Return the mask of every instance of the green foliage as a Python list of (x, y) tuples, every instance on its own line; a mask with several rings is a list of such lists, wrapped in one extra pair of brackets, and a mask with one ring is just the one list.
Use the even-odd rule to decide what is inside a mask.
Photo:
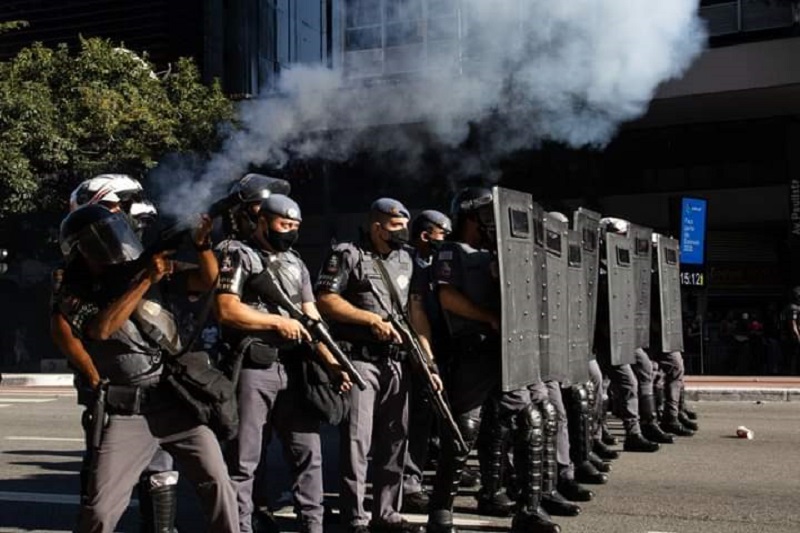
[(0, 22), (0, 35), (8, 32), (28, 27), (29, 23), (23, 20), (19, 20), (13, 21)]
[(147, 60), (106, 40), (93, 38), (81, 41), (80, 50), (73, 54), (64, 44), (53, 50), (38, 44), (24, 49), (13, 59), (0, 65), (0, 199), (0, 221), (14, 214), (63, 212), (69, 191), (82, 180), (102, 172), (123, 172), (142, 178), (164, 154), (171, 152), (199, 152), (205, 154), (217, 148), (221, 141), (216, 125), (234, 119), (234, 110), (217, 83), (209, 87), (201, 84), (198, 69), (190, 60), (182, 59), (170, 67), (168, 74), (156, 75)]

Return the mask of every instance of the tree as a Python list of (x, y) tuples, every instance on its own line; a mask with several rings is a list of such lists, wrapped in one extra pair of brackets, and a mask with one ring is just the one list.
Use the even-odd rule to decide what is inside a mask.
[(156, 75), (147, 59), (100, 38), (81, 39), (78, 53), (72, 53), (65, 44), (53, 49), (36, 44), (24, 49), (13, 59), (0, 64), (0, 216), (0, 223), (8, 232), (10, 219), (34, 213), (40, 221), (64, 213), (68, 192), (82, 180), (102, 172), (123, 172), (141, 178), (168, 152), (199, 152), (204, 155), (216, 149), (222, 140), (217, 126), (234, 118), (234, 106), (223, 94), (218, 83), (202, 85), (197, 67), (189, 59), (181, 59), (164, 74)]

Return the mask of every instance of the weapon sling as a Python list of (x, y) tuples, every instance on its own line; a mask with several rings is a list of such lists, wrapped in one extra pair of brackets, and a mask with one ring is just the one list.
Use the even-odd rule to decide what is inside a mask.
[[(412, 366), (421, 373), (425, 383), (427, 392), (432, 401), (435, 412), (450, 434), (459, 453), (468, 453), (468, 448), (453, 416), (443, 391), (436, 391), (433, 384), (431, 367), (433, 362), (428, 360), (427, 353), (422, 347), (401, 303), (398, 291), (381, 258), (375, 258), (374, 261), (384, 282), (388, 287), (393, 306), (397, 308), (397, 313), (392, 312), (392, 309), (387, 307), (371, 280), (367, 278), (369, 286), (379, 304), (387, 313), (390, 322), (400, 334), (412, 360)], [(400, 319), (396, 316), (400, 314)]]

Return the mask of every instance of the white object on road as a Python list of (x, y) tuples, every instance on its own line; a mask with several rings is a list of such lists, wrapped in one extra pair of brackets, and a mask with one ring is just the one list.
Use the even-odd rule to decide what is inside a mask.
[(754, 437), (753, 431), (749, 429), (744, 426), (739, 426), (736, 431), (737, 438), (752, 440)]

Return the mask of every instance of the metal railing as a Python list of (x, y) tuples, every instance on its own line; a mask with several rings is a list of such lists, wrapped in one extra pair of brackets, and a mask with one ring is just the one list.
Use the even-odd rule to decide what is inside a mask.
[(787, 2), (780, 2), (764, 0), (732, 0), (732, 1), (716, 3), (700, 7), (700, 16), (706, 21), (710, 37), (715, 37), (719, 36), (789, 27), (797, 23), (797, 7)]

